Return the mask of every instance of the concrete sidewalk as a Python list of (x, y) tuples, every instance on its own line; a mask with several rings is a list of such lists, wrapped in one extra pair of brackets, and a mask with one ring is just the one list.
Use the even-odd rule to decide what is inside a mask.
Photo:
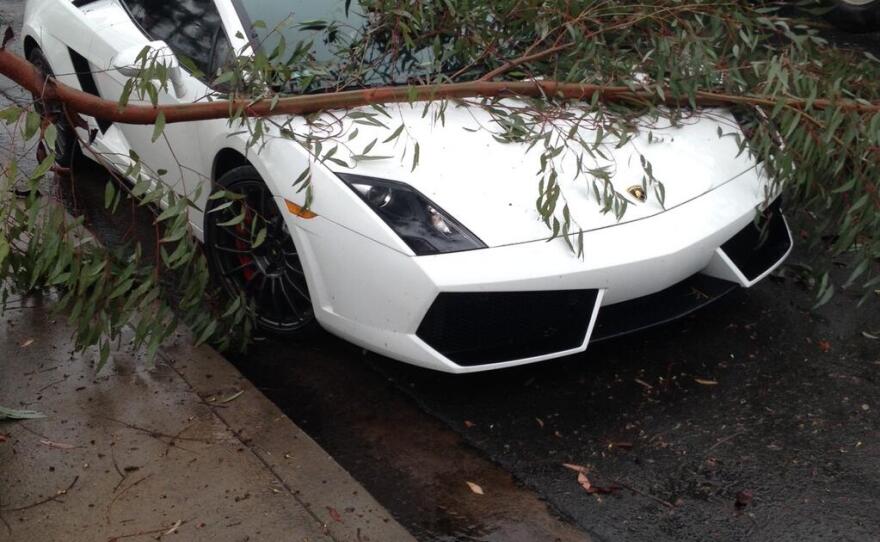
[(209, 348), (191, 348), (186, 336), (164, 349), (154, 368), (122, 349), (101, 373), (95, 374), (95, 355), (73, 355), (69, 327), (62, 321), (51, 321), (48, 310), (29, 298), (22, 307), (8, 311), (0, 324), (0, 406), (43, 411), (45, 419), (0, 424), (0, 541), (205, 540), (216, 541), (410, 541), (414, 540), (358, 483), (224, 359)]

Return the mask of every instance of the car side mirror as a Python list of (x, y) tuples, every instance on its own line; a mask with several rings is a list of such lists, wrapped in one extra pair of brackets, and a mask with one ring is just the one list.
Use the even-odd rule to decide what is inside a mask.
[(124, 49), (115, 55), (111, 61), (111, 67), (122, 75), (128, 77), (134, 77), (140, 73), (144, 58), (143, 54), (146, 47), (150, 50), (146, 54), (149, 63), (153, 58), (158, 64), (164, 64), (168, 72), (176, 97), (181, 98), (185, 97), (187, 91), (179, 61), (175, 54), (164, 41), (153, 41), (144, 46), (134, 46)]

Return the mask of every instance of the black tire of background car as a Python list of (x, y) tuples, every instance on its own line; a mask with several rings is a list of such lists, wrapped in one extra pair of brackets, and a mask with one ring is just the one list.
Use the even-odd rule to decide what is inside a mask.
[[(69, 123), (62, 106), (57, 103), (45, 103), (40, 96), (33, 95), (34, 102), (37, 112), (44, 116), (51, 116), (57, 130), (57, 135), (55, 144), (56, 164), (61, 167), (69, 168), (72, 164), (77, 147), (76, 136), (75, 132)], [(47, 76), (55, 76), (48, 61), (41, 49), (35, 47), (28, 55), (28, 60), (39, 70)]]
[[(269, 335), (296, 340), (308, 340), (319, 330), (311, 303), (302, 264), (296, 247), (284, 222), (281, 209), (254, 167), (247, 165), (230, 170), (216, 181), (216, 188), (245, 196), (250, 208), (257, 208), (269, 225), (267, 239), (257, 249), (248, 241), (249, 235), (244, 235), (233, 227), (220, 225), (240, 212), (241, 207), (234, 205), (223, 209), (226, 198), (208, 200), (204, 222), (204, 243), (212, 276), (228, 295), (233, 296), (243, 292), (256, 309), (256, 319), (259, 330)], [(281, 263), (270, 273), (265, 263), (271, 258), (279, 259), (279, 250)], [(266, 251), (274, 251), (271, 256), (266, 256)]]
[(880, 30), (880, 0), (872, 0), (865, 3), (842, 0), (833, 0), (834, 7), (827, 15), (828, 20), (841, 29), (852, 32), (868, 32)]

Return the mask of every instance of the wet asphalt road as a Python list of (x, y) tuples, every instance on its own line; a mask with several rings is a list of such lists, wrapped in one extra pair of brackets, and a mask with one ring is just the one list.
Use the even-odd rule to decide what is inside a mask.
[[(818, 256), (799, 247), (785, 273), (746, 291), (739, 291), (686, 319), (646, 332), (593, 346), (586, 354), (518, 369), (468, 376), (448, 376), (416, 369), (382, 358), (326, 335), (309, 344), (261, 342), (246, 357), (236, 360), (240, 368), (422, 540), (578, 540), (584, 532), (596, 540), (880, 540), (880, 343), (862, 334), (880, 331), (880, 296), (857, 308), (853, 297), (841, 293), (819, 311), (810, 311), (813, 299), (797, 279), (797, 264), (815, 265)], [(86, 214), (94, 231), (108, 244), (117, 244), (131, 234), (148, 233), (143, 216), (108, 216), (100, 210), (105, 174), (83, 161), (74, 179), (80, 195), (74, 200), (69, 180), (59, 180), (57, 193), (74, 212)], [(591, 484), (609, 491), (601, 496), (586, 493), (563, 462), (586, 466)], [(486, 494), (477, 496), (466, 487), (467, 480), (479, 484)], [(22, 3), (12, 0), (0, 7), (1, 14)], [(838, 261), (835, 273), (845, 277), (846, 264)]]
[[(844, 295), (814, 315), (808, 311), (813, 299), (791, 281), (769, 281), (748, 292), (739, 292), (682, 322), (591, 348), (586, 355), (518, 370), (466, 378), (452, 378), (414, 370), (376, 359), (372, 363), (428, 412), (447, 422), (471, 443), (531, 487), (598, 540), (880, 540), (880, 378), (880, 344), (863, 336), (861, 331), (880, 329), (879, 300), (858, 311)], [(623, 488), (601, 498), (586, 494), (562, 463), (587, 465), (592, 484)]]
[[(465, 443), (501, 467), (597, 540), (879, 540), (880, 532), (880, 343), (862, 335), (862, 331), (880, 329), (880, 302), (876, 298), (857, 311), (853, 300), (842, 294), (816, 313), (809, 311), (813, 298), (792, 278), (779, 278), (734, 294), (687, 319), (654, 330), (592, 347), (587, 354), (524, 368), (471, 376), (448, 376), (407, 367), (329, 338), (318, 346), (260, 345), (239, 367), (405, 522), (428, 540), (480, 540), (454, 521), (444, 524), (444, 495), (457, 494), (459, 512), (467, 514), (475, 498), (462, 492), (464, 480), (479, 482), (492, 502), (494, 475), (484, 481), (479, 470), (435, 469), (432, 463), (451, 453), (456, 458), (462, 445), (437, 428), (435, 421), (399, 413), (420, 410), (447, 424)], [(586, 494), (564, 462), (586, 466), (593, 485), (621, 488), (600, 496)], [(498, 529), (511, 520), (510, 516), (487, 521)], [(481, 502), (478, 512), (492, 509)]]

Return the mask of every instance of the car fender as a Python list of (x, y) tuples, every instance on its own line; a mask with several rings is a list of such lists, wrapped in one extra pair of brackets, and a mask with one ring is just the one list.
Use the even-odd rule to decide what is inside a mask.
[(75, 74), (76, 71), (73, 66), (67, 43), (53, 34), (47, 31), (38, 16), (33, 15), (25, 19), (22, 31), (22, 41), (31, 40), (42, 50), (56, 75), (56, 79), (61, 83), (76, 89), (81, 90), (79, 82)]
[[(314, 213), (340, 227), (348, 229), (389, 248), (407, 255), (412, 255), (411, 249), (359, 197), (324, 164), (315, 160), (302, 145), (271, 132), (266, 135), (263, 144), (249, 150), (247, 144), (247, 134), (228, 135), (234, 128), (229, 128), (227, 120), (222, 120), (223, 128), (209, 131), (214, 135), (203, 143), (209, 151), (204, 153), (210, 159), (204, 171), (211, 171), (214, 159), (224, 149), (231, 149), (246, 157), (257, 170), (271, 191), (280, 199), (287, 200), (301, 206), (306, 206), (307, 192), (302, 183), (293, 186), (305, 169), (310, 167), (310, 187), (312, 199), (309, 209)], [(309, 220), (298, 217), (297, 226), (309, 230)], [(279, 201), (279, 206), (285, 209), (285, 201)]]

